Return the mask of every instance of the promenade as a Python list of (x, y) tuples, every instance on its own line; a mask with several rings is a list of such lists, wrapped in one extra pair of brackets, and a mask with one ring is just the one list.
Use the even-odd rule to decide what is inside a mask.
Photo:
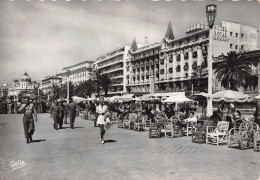
[[(170, 180), (223, 180), (227, 179), (234, 180), (255, 180), (259, 178), (260, 170), (260, 153), (254, 152), (253, 149), (241, 150), (233, 148), (228, 148), (226, 144), (221, 146), (192, 143), (191, 137), (151, 139), (148, 138), (148, 131), (138, 132), (131, 130), (119, 129), (116, 124), (106, 133), (104, 145), (99, 142), (99, 128), (93, 128), (93, 122), (76, 118), (75, 125), (75, 129), (70, 129), (68, 124), (64, 125), (64, 129), (58, 130), (54, 130), (52, 125), (53, 123), (48, 114), (39, 114), (35, 133), (33, 137), (36, 142), (27, 144), (24, 137), (22, 121), (22, 114), (16, 114), (6, 115), (0, 114), (0, 180), (85, 180), (89, 179), (106, 180), (130, 180), (135, 179), (146, 180), (159, 180), (163, 179)], [(16, 166), (13, 162), (18, 162)]]

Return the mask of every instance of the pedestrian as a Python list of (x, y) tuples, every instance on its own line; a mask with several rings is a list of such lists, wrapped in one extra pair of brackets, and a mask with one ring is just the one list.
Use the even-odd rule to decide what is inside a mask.
[(57, 100), (56, 99), (50, 109), (50, 117), (53, 118), (54, 124), (53, 123), (54, 129), (58, 130), (58, 126), (57, 123), (59, 122), (60, 112), (60, 108), (59, 104)]
[(103, 145), (104, 143), (104, 135), (106, 131), (104, 125), (105, 127), (106, 122), (105, 124), (105, 117), (106, 119), (105, 115), (108, 110), (108, 108), (105, 104), (104, 106), (104, 98), (105, 97), (101, 96), (99, 98), (99, 106), (96, 107), (96, 113), (99, 114), (97, 120), (97, 124), (99, 125), (100, 129), (100, 140)]
[(26, 140), (26, 143), (30, 143), (33, 142), (32, 135), (33, 135), (35, 130), (35, 126), (34, 121), (37, 122), (37, 113), (35, 108), (33, 104), (29, 102), (29, 99), (27, 99), (25, 104), (19, 109), (19, 111), (23, 111), (24, 115), (23, 120), (24, 132)]
[(60, 109), (59, 119), (58, 123), (59, 125), (59, 129), (62, 129), (64, 116), (65, 116), (65, 112), (66, 110), (64, 104), (63, 106), (63, 101), (60, 101), (59, 105)]
[(69, 113), (69, 106), (67, 102), (65, 101), (63, 104), (65, 108), (63, 122), (64, 120), (64, 124), (67, 124), (67, 120)]
[(95, 104), (91, 101), (89, 102), (90, 104), (90, 108), (89, 109), (91, 113), (91, 120), (95, 121), (94, 122), (94, 127), (98, 126), (97, 125), (96, 114), (96, 108)]
[(70, 119), (70, 125), (71, 129), (74, 129), (74, 122), (77, 114), (76, 105), (76, 101), (75, 103), (71, 97), (69, 100), (70, 104), (69, 105)]

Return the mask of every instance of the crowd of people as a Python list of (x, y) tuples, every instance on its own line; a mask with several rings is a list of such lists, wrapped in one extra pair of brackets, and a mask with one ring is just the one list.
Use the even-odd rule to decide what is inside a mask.
[[(16, 101), (10, 100), (3, 101), (2, 99), (0, 102), (0, 114), (16, 114), (20, 113), (19, 108), (20, 110), (21, 105), (25, 103), (26, 99), (26, 98)], [(45, 113), (47, 110), (47, 103), (42, 100), (32, 100), (30, 101), (34, 104), (35, 110), (36, 108), (37, 113)]]
[[(70, 123), (70, 128), (74, 130), (74, 124), (76, 116), (80, 113), (84, 113), (88, 115), (87, 119), (93, 120), (95, 127), (100, 127), (100, 140), (104, 145), (104, 136), (108, 127), (106, 126), (110, 120), (112, 112), (116, 112), (120, 116), (124, 116), (129, 113), (140, 113), (147, 116), (153, 122), (157, 121), (155, 120), (159, 113), (163, 118), (168, 119), (175, 116), (177, 120), (177, 125), (184, 128), (189, 123), (195, 123), (199, 120), (195, 113), (197, 109), (197, 103), (184, 103), (176, 105), (175, 103), (169, 104), (163, 104), (158, 101), (151, 102), (137, 101), (112, 101), (114, 102), (105, 101), (103, 97), (101, 97), (97, 100), (77, 103), (70, 98), (68, 104), (66, 100), (57, 100), (53, 101), (49, 108), (50, 115), (53, 120), (53, 128), (56, 130), (62, 129), (64, 124)], [(34, 121), (37, 121), (37, 113), (42, 112), (38, 102), (33, 100), (24, 99), (24, 101), (15, 103), (16, 105), (11, 106), (13, 110), (13, 113), (24, 113), (23, 121), (25, 137), (27, 143), (33, 142), (32, 136), (34, 132)], [(243, 118), (239, 110), (235, 110), (233, 105), (230, 106), (231, 115), (223, 116), (223, 104), (220, 104), (218, 110), (214, 111), (212, 116), (208, 120), (212, 120), (215, 127), (219, 121), (229, 121), (229, 129), (239, 126), (244, 120), (251, 120), (259, 124), (258, 114), (256, 112), (247, 119)], [(8, 104), (14, 104), (13, 102)]]

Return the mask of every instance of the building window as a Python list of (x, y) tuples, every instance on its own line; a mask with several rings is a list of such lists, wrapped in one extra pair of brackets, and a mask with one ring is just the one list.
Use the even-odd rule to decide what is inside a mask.
[(245, 49), (244, 48), (243, 44), (242, 46), (241, 44), (241, 50)]
[(238, 37), (238, 33), (236, 33), (236, 37)]
[(230, 36), (232, 37), (232, 34), (234, 33), (230, 32)]
[(238, 45), (235, 45), (235, 49), (238, 49)]
[(231, 43), (230, 45), (230, 49), (232, 49), (233, 48)]
[(242, 39), (244, 36), (244, 34), (242, 32), (241, 35)]

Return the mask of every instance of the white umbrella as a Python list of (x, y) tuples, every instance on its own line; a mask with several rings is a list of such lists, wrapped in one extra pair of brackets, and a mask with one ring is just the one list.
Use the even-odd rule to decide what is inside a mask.
[(87, 99), (81, 97), (75, 96), (73, 96), (72, 99), (76, 102), (81, 102), (87, 100)]
[(213, 101), (219, 102), (217, 101), (233, 102), (241, 102), (250, 101), (251, 99), (251, 97), (249, 95), (241, 93), (241, 92), (230, 90), (222, 90), (224, 91), (220, 91), (212, 95)]
[(253, 98), (257, 99), (260, 99), (260, 95), (256, 96)]
[(114, 97), (110, 97), (108, 100), (111, 102), (116, 100), (121, 96), (112, 96)]
[(193, 102), (193, 100), (188, 98), (185, 96), (173, 96), (169, 97), (161, 102), (166, 103), (175, 103), (173, 102), (177, 103), (188, 102)]

